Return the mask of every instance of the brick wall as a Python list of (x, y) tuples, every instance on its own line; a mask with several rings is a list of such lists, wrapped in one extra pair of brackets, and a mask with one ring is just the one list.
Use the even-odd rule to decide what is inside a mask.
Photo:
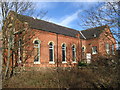
[[(76, 60), (77, 62), (81, 60), (82, 58), (81, 47), (85, 46), (85, 54), (87, 53), (91, 53), (93, 58), (95, 56), (105, 55), (106, 53), (105, 48), (105, 44), (106, 42), (110, 44), (110, 46), (114, 43), (116, 43), (115, 40), (112, 35), (109, 29), (104, 30), (108, 33), (108, 36), (106, 37), (104, 32), (101, 34), (99, 38), (96, 38), (87, 40), (83, 40), (79, 38), (80, 34), (76, 35), (77, 37), (78, 38), (62, 35), (58, 34), (44, 31), (40, 30), (39, 30), (34, 29), (29, 31), (32, 33), (28, 33), (29, 34), (33, 35), (34, 36), (27, 41), (30, 41), (26, 43), (28, 43), (28, 47), (27, 45), (26, 48), (29, 52), (30, 53), (23, 52), (24, 56), (29, 56), (29, 58), (27, 60), (25, 65), (31, 67), (35, 66), (38, 67), (56, 67), (58, 61), (58, 66), (63, 67), (73, 66), (78, 63), (73, 63), (72, 60), (72, 45), (74, 44), (76, 47)], [(34, 46), (33, 42), (35, 39), (39, 39), (40, 41), (40, 64), (34, 64), (34, 56), (35, 58), (34, 51)], [(49, 64), (49, 45), (47, 44), (51, 41), (54, 42), (54, 58), (55, 64)], [(24, 23), (20, 21), (17, 19), (15, 23), (15, 32), (19, 31), (21, 29), (29, 28), (29, 23), (25, 22)], [(67, 63), (62, 63), (62, 43), (65, 43), (67, 48), (66, 49), (66, 56)], [(12, 23), (13, 19), (15, 19), (14, 16), (15, 18), (14, 14), (10, 13), (7, 18), (8, 19), (5, 24), (6, 27), (8, 25), (7, 22), (7, 21)], [(98, 53), (93, 55), (92, 52), (92, 48), (93, 46), (97, 46), (97, 49)], [(6, 55), (3, 56), (7, 56), (7, 52), (6, 51)], [(16, 58), (19, 58), (17, 56), (16, 54)], [(57, 42), (58, 42), (58, 46), (57, 46)], [(27, 33), (26, 32), (26, 35), (27, 37)], [(18, 37), (20, 37), (19, 35)], [(58, 49), (56, 48), (58, 47)], [(58, 52), (56, 51), (58, 50)], [(17, 60), (19, 59), (15, 59)], [(58, 38), (58, 41), (57, 40)]]
[(112, 54), (112, 46), (114, 43), (114, 47), (116, 51), (116, 42), (111, 32), (110, 33), (110, 29), (106, 29), (100, 36), (99, 41), (99, 52), (101, 56), (103, 56), (107, 55), (105, 45), (107, 42), (110, 46), (110, 54)]
[[(57, 65), (57, 37), (58, 39), (58, 59), (59, 65), (57, 66), (64, 67), (69, 66), (73, 66), (78, 63), (72, 63), (72, 46), (73, 44), (76, 45), (76, 61), (79, 61), (81, 57), (80, 58), (80, 54), (79, 56), (81, 50), (80, 46), (81, 48), (80, 39), (78, 38), (76, 38), (63, 35), (58, 34), (58, 35), (54, 33), (46, 32), (47, 31), (35, 30), (34, 28), (33, 32), (34, 30), (34, 36), (31, 40), (32, 43), (34, 39), (39, 39), (40, 41), (40, 64), (34, 64), (34, 54), (32, 55), (30, 59), (27, 60), (27, 64), (26, 65), (31, 67), (33, 66), (48, 67), (56, 67)], [(54, 42), (54, 58), (55, 64), (49, 64), (49, 45), (47, 44), (51, 41)], [(66, 59), (67, 63), (62, 63), (62, 43), (65, 43), (66, 45)], [(35, 45), (32, 45), (31, 48), (32, 51), (32, 47)]]
[[(114, 50), (116, 50), (116, 42), (112, 34), (113, 33), (111, 33), (109, 28), (106, 28), (100, 35), (98, 38), (95, 38), (87, 40), (83, 40), (82, 38), (81, 42), (82, 40), (82, 46), (85, 46), (85, 56), (87, 52), (88, 53), (91, 53), (92, 57), (93, 58), (97, 58), (99, 56), (105, 56), (109, 55), (107, 54), (105, 45), (107, 42), (110, 46), (110, 55), (108, 56), (112, 55), (112, 45), (114, 45)], [(92, 48), (93, 46), (97, 46), (97, 54), (92, 54)]]

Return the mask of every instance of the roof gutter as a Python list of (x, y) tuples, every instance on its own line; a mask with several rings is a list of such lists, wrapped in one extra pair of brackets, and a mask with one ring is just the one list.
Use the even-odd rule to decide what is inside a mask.
[(82, 35), (85, 40), (86, 38), (81, 31), (79, 31), (81, 35)]

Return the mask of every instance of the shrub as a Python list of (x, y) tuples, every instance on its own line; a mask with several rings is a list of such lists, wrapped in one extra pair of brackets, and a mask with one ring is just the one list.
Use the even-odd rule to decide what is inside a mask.
[(82, 61), (80, 61), (79, 63), (78, 61), (78, 66), (87, 66), (87, 63), (86, 63)]

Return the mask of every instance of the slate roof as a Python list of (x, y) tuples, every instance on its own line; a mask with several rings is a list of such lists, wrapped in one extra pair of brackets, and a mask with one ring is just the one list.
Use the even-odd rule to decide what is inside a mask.
[(24, 22), (28, 22), (31, 28), (34, 29), (46, 31), (60, 34), (73, 37), (76, 37), (77, 34), (79, 34), (79, 31), (69, 28), (64, 27), (56, 24), (53, 24), (53, 23), (42, 20), (36, 19), (33, 18), (28, 16), (17, 14), (17, 17), (20, 21)]
[[(101, 26), (100, 27), (90, 28), (90, 29), (83, 30), (81, 32), (84, 35), (84, 37), (82, 35), (80, 36), (81, 39), (85, 39), (86, 38), (86, 39), (92, 39), (92, 38), (96, 38), (99, 37), (100, 34), (103, 32), (104, 29), (107, 27), (109, 27), (107, 25)], [(85, 38), (84, 38), (85, 37)]]
[[(34, 29), (46, 31), (55, 33), (64, 35), (74, 37), (76, 37), (77, 34), (82, 34), (77, 30), (61, 26), (53, 23), (38, 19), (35, 19), (32, 17), (27, 16), (23, 15), (17, 14), (17, 18), (22, 22), (28, 22), (28, 23), (32, 29)], [(82, 32), (83, 35), (82, 35), (80, 35), (80, 37), (81, 39), (85, 39), (84, 37), (87, 37), (85, 38), (87, 39), (85, 40), (94, 38), (99, 37), (99, 36), (104, 29), (107, 25), (105, 25), (103, 26), (98, 27), (87, 29), (88, 30), (84, 30), (80, 31)], [(84, 36), (83, 38), (83, 36), (84, 34)]]

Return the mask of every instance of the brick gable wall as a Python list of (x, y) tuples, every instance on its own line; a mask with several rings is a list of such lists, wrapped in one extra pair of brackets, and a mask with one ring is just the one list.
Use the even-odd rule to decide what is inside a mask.
[(116, 42), (112, 34), (111, 33), (109, 28), (105, 28), (107, 29), (100, 35), (99, 40), (99, 51), (101, 56), (103, 56), (107, 55), (105, 45), (106, 43), (110, 44), (110, 55), (112, 52), (112, 46), (114, 43), (114, 47), (116, 51)]
[[(85, 40), (82, 39), (81, 42), (82, 40), (82, 46), (85, 46), (86, 50), (85, 48), (85, 58), (87, 53), (91, 53), (93, 61), (96, 57), (97, 58), (103, 56), (103, 57), (108, 56), (112, 56), (112, 45), (114, 45), (115, 52), (116, 50), (116, 42), (112, 34), (113, 33), (111, 33), (109, 28), (105, 28), (105, 29), (100, 35), (98, 38), (96, 38)], [(107, 54), (105, 45), (107, 42), (110, 46), (110, 55)], [(97, 54), (92, 54), (92, 47), (95, 46), (97, 47)]]

